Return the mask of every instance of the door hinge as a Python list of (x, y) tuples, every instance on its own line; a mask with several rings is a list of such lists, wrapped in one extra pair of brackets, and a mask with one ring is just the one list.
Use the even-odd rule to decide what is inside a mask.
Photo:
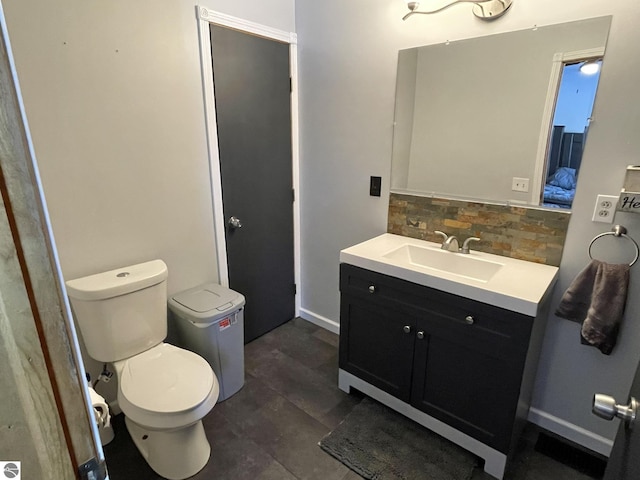
[(297, 286), (294, 282), (293, 287), (293, 294), (296, 295), (297, 293)]
[(292, 189), (292, 202), (296, 203), (295, 202), (296, 200), (295, 193), (295, 189)]
[(91, 459), (78, 467), (79, 478), (82, 480), (106, 480), (108, 477), (106, 464), (104, 459), (98, 461), (95, 457)]
[(289, 77), (289, 84), (290, 92), (291, 94), (293, 90), (292, 85), (292, 77)]

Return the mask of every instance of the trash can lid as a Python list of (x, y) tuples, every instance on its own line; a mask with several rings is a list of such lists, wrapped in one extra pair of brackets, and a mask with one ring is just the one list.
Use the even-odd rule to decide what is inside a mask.
[(239, 306), (239, 304), (244, 302), (244, 298), (241, 294), (217, 284), (207, 284), (178, 293), (170, 299), (189, 310), (199, 314), (208, 313), (214, 315), (218, 313), (227, 311), (231, 308)]

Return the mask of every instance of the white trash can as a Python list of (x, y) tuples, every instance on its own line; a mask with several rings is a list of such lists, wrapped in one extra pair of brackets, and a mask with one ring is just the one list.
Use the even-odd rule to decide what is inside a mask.
[(177, 346), (193, 351), (207, 360), (213, 369), (220, 385), (219, 401), (225, 400), (240, 390), (244, 384), (244, 311), (245, 300), (243, 295), (217, 284), (205, 284), (173, 295), (169, 298), (168, 303), (173, 330), (175, 331)]

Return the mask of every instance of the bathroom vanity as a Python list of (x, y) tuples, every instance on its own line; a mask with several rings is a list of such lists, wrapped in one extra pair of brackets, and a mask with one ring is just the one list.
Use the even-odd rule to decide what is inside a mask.
[(503, 478), (506, 465), (525, 423), (546, 320), (549, 295), (557, 276), (558, 268), (474, 251), (466, 254), (443, 251), (438, 244), (390, 234), (385, 234), (342, 251), (340, 271), (341, 308), (340, 314), (339, 387), (348, 393), (352, 386), (484, 459), (486, 472), (499, 479)]

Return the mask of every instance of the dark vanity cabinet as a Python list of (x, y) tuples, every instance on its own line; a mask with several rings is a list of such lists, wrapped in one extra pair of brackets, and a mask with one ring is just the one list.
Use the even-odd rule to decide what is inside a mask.
[(340, 268), (341, 303), (339, 365), (341, 369), (459, 431), (506, 455), (526, 418), (529, 396), (537, 362), (537, 356), (543, 328), (533, 317), (510, 311), (343, 263)]

